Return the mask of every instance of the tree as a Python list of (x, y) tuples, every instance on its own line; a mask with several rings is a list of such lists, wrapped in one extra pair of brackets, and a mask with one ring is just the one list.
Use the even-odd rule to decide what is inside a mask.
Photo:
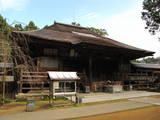
[(103, 36), (108, 35), (106, 30), (104, 29), (98, 29), (93, 27), (89, 27), (88, 29), (93, 32), (98, 34), (99, 35)]
[(24, 30), (28, 31), (33, 30), (37, 30), (38, 28), (33, 21), (30, 21), (29, 24), (24, 27)]
[(72, 22), (71, 24), (75, 26), (82, 26), (80, 24), (76, 22)]
[[(88, 27), (88, 30), (102, 36), (108, 35), (107, 31), (104, 29), (100, 29), (93, 27)], [(72, 22), (71, 24), (77, 26), (82, 26), (80, 24), (76, 22)]]
[(7, 22), (5, 18), (4, 19), (2, 15), (0, 15), (0, 32), (2, 32), (7, 33), (12, 31), (13, 27), (10, 26)]
[(142, 19), (146, 21), (146, 29), (148, 29), (150, 33), (155, 34), (155, 33), (160, 31), (160, 0), (144, 0), (143, 3)]
[(20, 24), (15, 24), (15, 26), (14, 26), (17, 31), (23, 31), (24, 29), (22, 25)]
[(44, 29), (46, 29), (50, 26), (47, 25), (46, 24), (43, 28)]

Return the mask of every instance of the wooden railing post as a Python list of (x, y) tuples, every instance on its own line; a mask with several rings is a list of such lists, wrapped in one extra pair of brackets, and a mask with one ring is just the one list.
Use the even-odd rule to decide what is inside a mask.
[(21, 67), (20, 71), (20, 75), (19, 88), (19, 92), (22, 93), (22, 81), (23, 71)]

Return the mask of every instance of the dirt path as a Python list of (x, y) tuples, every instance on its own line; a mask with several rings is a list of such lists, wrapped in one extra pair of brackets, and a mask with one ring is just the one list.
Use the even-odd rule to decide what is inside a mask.
[(160, 120), (160, 106), (153, 106), (155, 107), (140, 108), (142, 109), (131, 110), (119, 112), (113, 113), (104, 114), (95, 116), (88, 117), (75, 119), (76, 120)]
[(61, 119), (74, 118), (78, 117), (94, 115), (108, 113), (115, 112), (119, 111), (132, 109), (144, 107), (149, 106), (151, 106), (151, 104), (144, 103), (140, 103), (132, 101), (129, 101), (125, 102), (120, 102), (116, 103), (104, 104), (94, 105), (81, 107), (71, 108), (64, 109), (50, 110), (46, 110), (34, 112), (28, 112), (19, 113), (8, 115), (4, 115), (0, 116), (0, 120), (31, 120), (35, 119), (40, 120), (52, 120)]

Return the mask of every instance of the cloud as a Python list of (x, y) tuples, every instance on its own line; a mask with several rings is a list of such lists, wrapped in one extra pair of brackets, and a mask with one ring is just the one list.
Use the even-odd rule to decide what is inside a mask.
[(108, 31), (110, 37), (121, 42), (131, 45), (144, 49), (154, 51), (156, 52), (155, 56), (160, 56), (160, 43), (158, 40), (158, 36), (154, 36), (149, 33), (148, 30), (145, 30), (145, 22), (141, 20), (142, 2), (138, 1), (135, 6), (134, 8), (122, 13), (116, 14), (110, 17), (105, 19), (102, 23), (95, 27), (104, 28)]
[(93, 19), (99, 16), (98, 15), (96, 12), (91, 12), (89, 13), (88, 13), (82, 16), (82, 18), (89, 19)]
[(10, 9), (19, 11), (23, 10), (29, 1), (30, 0), (0, 0), (0, 10), (2, 11), (6, 11), (4, 10)]
[(91, 20), (98, 18), (99, 14), (97, 12), (86, 10), (88, 9), (78, 9), (80, 10), (76, 11), (76, 16), (75, 16), (78, 21), (82, 21)]

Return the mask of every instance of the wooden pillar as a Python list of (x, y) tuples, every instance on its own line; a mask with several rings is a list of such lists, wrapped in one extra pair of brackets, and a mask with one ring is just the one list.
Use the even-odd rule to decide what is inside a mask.
[(77, 92), (77, 85), (75, 80), (74, 84), (75, 82), (75, 92)]
[(53, 92), (54, 94), (53, 86), (53, 82), (54, 81), (50, 80), (50, 84), (49, 95), (49, 101), (52, 106), (53, 100)]
[(58, 69), (59, 71), (63, 71), (64, 67), (63, 69), (63, 59), (62, 58), (58, 58)]
[(85, 76), (87, 75), (86, 70), (86, 65), (87, 64), (83, 65), (83, 73), (85, 77), (84, 76), (84, 81), (83, 82), (85, 83), (82, 83), (86, 86), (88, 82), (88, 78)]
[(19, 86), (19, 92), (22, 93), (22, 85), (23, 73), (22, 74), (23, 71), (21, 67), (20, 71), (20, 75)]
[(66, 81), (64, 81), (64, 95), (66, 92)]
[(93, 59), (89, 58), (89, 79), (90, 87), (92, 87), (93, 78), (92, 77), (92, 60)]
[(2, 87), (3, 92), (2, 93), (2, 100), (4, 101), (2, 101), (4, 105), (5, 96), (6, 90), (6, 71), (7, 57), (7, 49), (6, 49), (4, 40), (3, 39), (1, 45), (2, 43), (2, 52), (3, 58), (2, 56), (3, 60), (3, 64), (4, 64), (2, 69), (3, 69), (2, 83), (3, 86)]

